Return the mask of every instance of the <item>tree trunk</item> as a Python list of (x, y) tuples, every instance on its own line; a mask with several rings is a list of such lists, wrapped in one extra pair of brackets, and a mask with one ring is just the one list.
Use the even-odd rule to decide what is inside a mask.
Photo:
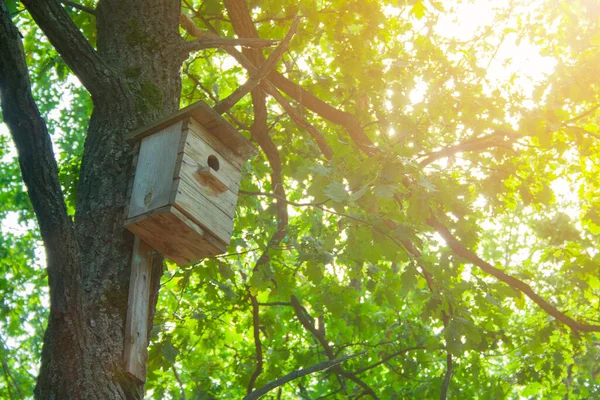
[[(180, 68), (185, 56), (180, 50), (178, 27), (180, 2), (168, 0), (129, 1), (101, 0), (96, 10), (97, 36), (97, 55), (110, 67), (117, 78), (102, 86), (102, 70), (95, 71), (97, 77), (90, 77), (75, 43), (60, 43), (71, 34), (76, 36), (78, 31), (61, 31), (67, 24), (60, 19), (64, 11), (57, 1), (23, 1), (36, 22), (91, 93), (94, 107), (89, 124), (79, 182), (73, 244), (77, 257), (67, 261), (57, 255), (52, 233), (44, 234), (45, 218), (35, 206), (47, 252), (51, 301), (50, 317), (44, 339), (40, 373), (35, 391), (38, 399), (137, 399), (143, 397), (143, 386), (124, 373), (123, 350), (133, 236), (122, 227), (132, 158), (131, 147), (123, 140), (126, 133), (178, 108), (181, 87)], [(157, 255), (153, 260), (150, 323), (154, 313), (162, 268), (162, 258)], [(24, 179), (31, 191), (36, 182)], [(18, 150), (23, 165), (22, 148)]]

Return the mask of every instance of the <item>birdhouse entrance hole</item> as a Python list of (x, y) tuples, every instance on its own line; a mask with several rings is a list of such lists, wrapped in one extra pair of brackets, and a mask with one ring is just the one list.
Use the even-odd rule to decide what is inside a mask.
[(220, 166), (219, 161), (217, 157), (213, 155), (210, 155), (208, 158), (207, 162), (209, 167), (214, 170), (217, 171), (219, 170)]

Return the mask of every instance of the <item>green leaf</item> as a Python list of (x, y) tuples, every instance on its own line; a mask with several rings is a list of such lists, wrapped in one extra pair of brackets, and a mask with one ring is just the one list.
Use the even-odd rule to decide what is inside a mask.
[(387, 184), (383, 185), (378, 185), (373, 188), (373, 191), (374, 195), (380, 198), (392, 198), (397, 191), (397, 185), (395, 184)]
[(337, 182), (332, 182), (324, 189), (324, 193), (332, 200), (339, 203), (347, 201), (350, 197), (350, 196), (345, 187), (343, 183)]
[(162, 353), (166, 360), (170, 365), (174, 364), (178, 354), (179, 354), (179, 350), (172, 344), (171, 340), (167, 339), (164, 343), (162, 347)]
[(410, 14), (414, 15), (417, 19), (421, 19), (425, 16), (426, 8), (423, 2), (423, 1), (418, 0), (415, 4), (410, 10)]

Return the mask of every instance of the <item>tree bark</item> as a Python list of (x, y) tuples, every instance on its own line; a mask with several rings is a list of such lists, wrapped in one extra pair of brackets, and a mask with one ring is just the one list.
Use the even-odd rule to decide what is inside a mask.
[[(1, 51), (0, 70), (3, 114), (18, 147), (21, 167), (38, 220), (47, 253), (51, 306), (50, 318), (44, 339), (41, 366), (35, 393), (38, 399), (142, 399), (144, 387), (124, 373), (123, 350), (133, 236), (122, 227), (129, 178), (131, 173), (132, 149), (123, 138), (131, 130), (178, 109), (181, 87), (180, 68), (185, 56), (180, 50), (181, 40), (178, 31), (180, 2), (168, 0), (126, 1), (102, 0), (95, 11), (97, 31), (97, 49), (93, 49), (57, 0), (24, 0), (25, 6), (53, 45), (91, 94), (94, 107), (89, 123), (80, 173), (75, 221), (68, 216), (58, 181), (57, 170), (48, 133), (31, 95), (30, 84), (20, 39), (3, 2), (1, 6), (0, 48), (11, 47), (11, 52)], [(162, 267), (162, 256), (154, 258), (150, 318), (154, 315)]]

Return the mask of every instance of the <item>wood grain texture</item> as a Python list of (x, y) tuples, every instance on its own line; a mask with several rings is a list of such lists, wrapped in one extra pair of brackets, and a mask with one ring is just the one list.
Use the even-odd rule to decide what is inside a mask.
[(132, 256), (128, 304), (125, 333), (125, 344), (124, 351), (125, 371), (132, 377), (141, 382), (145, 382), (146, 374), (147, 352), (148, 339), (147, 335), (148, 329), (148, 322), (150, 287), (152, 266), (152, 248), (136, 236), (134, 240), (134, 246)]
[(197, 138), (205, 142), (224, 158), (232, 164), (236, 169), (241, 170), (243, 165), (246, 160), (233, 151), (230, 147), (226, 145), (214, 135), (210, 134), (205, 128), (192, 118), (190, 118), (184, 129), (187, 128), (191, 134), (192, 134)]
[(208, 156), (215, 156), (219, 163), (219, 169), (215, 173), (226, 186), (236, 194), (239, 189), (241, 178), (241, 171), (229, 161), (229, 159), (221, 154), (213, 147), (190, 131), (186, 138), (186, 145), (184, 148), (184, 153), (197, 163), (196, 164), (200, 167), (208, 166)]
[(231, 238), (233, 225), (233, 217), (225, 213), (197, 190), (198, 184), (192, 184), (186, 179), (177, 179), (172, 195), (172, 204), (180, 211), (194, 222), (199, 225), (206, 231), (225, 244), (229, 244)]
[(174, 207), (167, 206), (143, 215), (131, 218), (125, 221), (126, 228), (150, 245), (166, 257), (179, 265), (183, 265), (224, 252), (226, 248), (226, 244), (214, 238)]
[(172, 188), (172, 184), (177, 158), (176, 150), (180, 141), (182, 121), (179, 121), (154, 134), (143, 139), (140, 146), (133, 186), (129, 207), (128, 217), (133, 217), (169, 204)]
[[(237, 195), (232, 190), (228, 190), (221, 192), (215, 191), (211, 186), (206, 184), (198, 172), (199, 165), (190, 157), (186, 154), (183, 154), (181, 166), (179, 173), (179, 178), (183, 179), (191, 186), (195, 187), (199, 194), (204, 196), (209, 201), (219, 208), (228, 216), (233, 219), (237, 202)], [(228, 186), (232, 185), (231, 181), (223, 179), (223, 175), (219, 175), (220, 180)]]

